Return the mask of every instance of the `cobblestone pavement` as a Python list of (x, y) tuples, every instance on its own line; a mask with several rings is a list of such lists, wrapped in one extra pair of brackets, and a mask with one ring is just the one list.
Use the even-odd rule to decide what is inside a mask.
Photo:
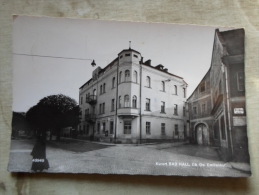
[[(127, 145), (119, 144), (111, 147), (103, 146), (102, 144), (86, 142), (82, 142), (76, 143), (78, 147), (86, 147), (87, 145), (93, 147), (88, 151), (80, 150), (79, 152), (75, 150), (73, 151), (66, 150), (59, 147), (54, 147), (47, 143), (47, 157), (51, 166), (46, 172), (58, 172), (81, 173), (119, 174), (137, 174), (162, 175), (205, 176), (218, 176), (241, 177), (249, 176), (249, 172), (250, 166), (244, 163), (239, 163), (240, 167), (248, 167), (248, 171), (245, 171), (234, 168), (233, 162), (225, 163), (219, 160), (216, 152), (213, 148), (196, 146), (178, 143), (176, 144), (168, 143), (145, 145)], [(32, 158), (30, 155), (33, 145), (33, 140), (12, 140), (11, 150), (10, 154), (9, 171), (16, 172), (30, 172)]]

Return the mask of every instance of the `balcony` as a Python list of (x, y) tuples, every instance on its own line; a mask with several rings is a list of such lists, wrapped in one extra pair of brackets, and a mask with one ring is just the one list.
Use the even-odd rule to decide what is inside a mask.
[(96, 119), (96, 115), (94, 114), (86, 114), (85, 117), (85, 121), (86, 121), (90, 123), (95, 123)]
[(129, 118), (134, 118), (138, 116), (139, 116), (139, 110), (138, 108), (128, 107), (120, 107), (122, 108), (118, 108), (118, 115), (120, 118), (124, 118), (127, 117), (125, 118), (131, 117)]
[(96, 104), (97, 100), (97, 96), (95, 95), (90, 95), (86, 97), (86, 103), (88, 103), (92, 105)]

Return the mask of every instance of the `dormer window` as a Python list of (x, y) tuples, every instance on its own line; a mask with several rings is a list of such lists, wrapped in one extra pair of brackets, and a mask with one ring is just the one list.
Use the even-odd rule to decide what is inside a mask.
[(125, 57), (130, 56), (130, 53), (124, 55), (127, 56)]
[(134, 54), (133, 56), (136, 58), (138, 58), (138, 56)]

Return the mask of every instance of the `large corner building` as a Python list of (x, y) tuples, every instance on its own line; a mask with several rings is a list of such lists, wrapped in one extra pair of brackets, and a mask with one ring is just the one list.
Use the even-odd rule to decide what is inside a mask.
[(161, 141), (166, 140), (177, 140), (185, 139), (188, 135), (185, 113), (187, 85), (183, 78), (170, 73), (163, 65), (151, 66), (151, 60), (143, 61), (143, 58), (139, 52), (130, 48), (120, 52), (114, 60), (104, 68), (97, 67), (92, 74), (92, 78), (85, 83), (79, 90), (80, 105), (81, 111), (81, 122), (79, 126), (80, 136), (93, 140), (121, 143), (139, 143), (157, 140)]

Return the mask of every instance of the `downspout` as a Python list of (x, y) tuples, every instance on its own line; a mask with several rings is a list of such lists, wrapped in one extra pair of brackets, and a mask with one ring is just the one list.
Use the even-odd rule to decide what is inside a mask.
[(141, 57), (141, 60), (139, 64), (140, 64), (140, 145), (142, 142), (142, 67), (143, 57)]
[(231, 154), (232, 156), (234, 152), (233, 149), (233, 142), (232, 133), (230, 117), (230, 105), (229, 100), (230, 102), (229, 97), (228, 82), (228, 72), (226, 67), (223, 63), (225, 72), (226, 85), (226, 89), (227, 101), (227, 107), (228, 123), (229, 129), (230, 135), (229, 133), (230, 139)]
[(117, 112), (118, 114), (117, 108), (118, 110), (118, 83), (119, 77), (118, 79), (119, 67), (119, 61), (120, 63), (119, 59), (119, 55), (118, 57), (117, 71), (116, 86), (116, 94), (115, 109), (115, 124), (114, 139), (114, 143), (116, 143), (117, 139), (117, 116), (118, 118), (117, 114), (118, 116)]
[[(96, 116), (96, 118), (97, 120), (98, 106), (98, 82), (99, 72), (97, 76), (96, 89), (96, 104), (94, 110), (95, 108), (94, 112)], [(95, 138), (96, 125), (97, 123), (96, 124), (96, 119), (94, 125), (93, 130), (93, 141)], [(92, 82), (92, 92), (93, 94), (94, 85)], [(93, 113), (93, 107), (91, 104), (92, 110)], [(94, 82), (94, 80), (91, 81)]]
[[(98, 87), (99, 79), (98, 81), (99, 77), (99, 72), (98, 72), (96, 80), (96, 103), (95, 106), (96, 104), (95, 109), (96, 116), (99, 110), (98, 109), (98, 93), (99, 95)], [(99, 130), (96, 128), (95, 127), (97, 126), (94, 127), (93, 132), (93, 141), (95, 137), (95, 131)], [(95, 125), (97, 124), (97, 120), (95, 120)], [(92, 84), (92, 90), (94, 85), (95, 84)], [(93, 107), (92, 104), (91, 107)]]

